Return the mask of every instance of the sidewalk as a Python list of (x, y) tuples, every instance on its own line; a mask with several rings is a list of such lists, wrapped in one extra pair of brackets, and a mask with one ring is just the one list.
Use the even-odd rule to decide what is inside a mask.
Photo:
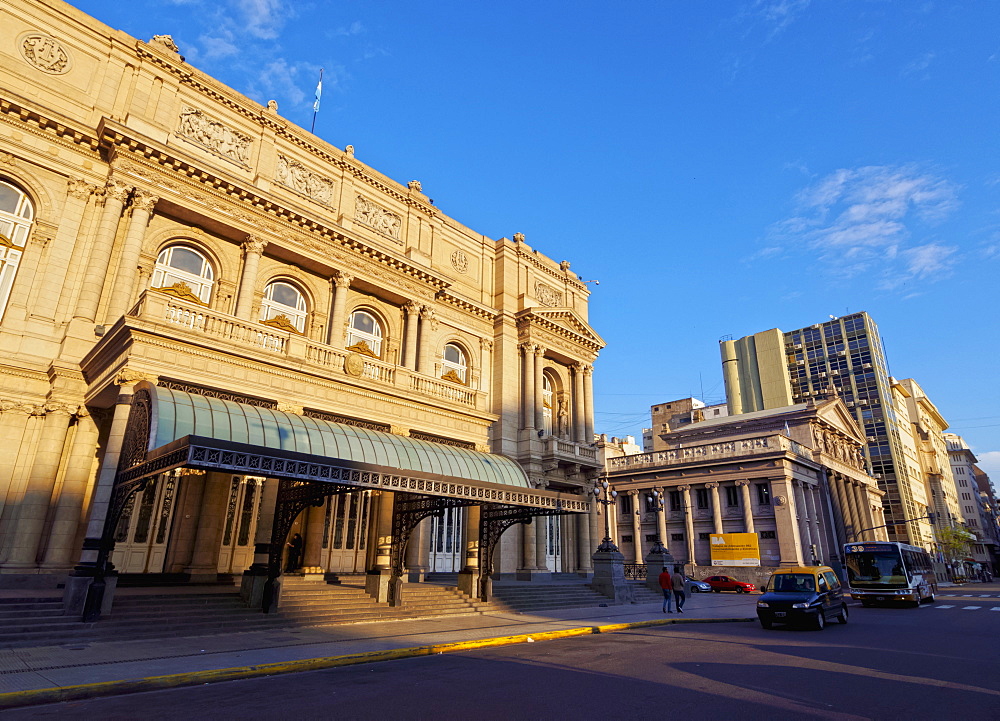
[(659, 603), (557, 610), (534, 615), (510, 613), (320, 627), (289, 628), (220, 635), (105, 643), (0, 649), (0, 708), (198, 683), (381, 660), (477, 647), (539, 640), (628, 628), (619, 624), (652, 625), (671, 622), (754, 621), (756, 595), (718, 594), (691, 594), (683, 614), (663, 614)]

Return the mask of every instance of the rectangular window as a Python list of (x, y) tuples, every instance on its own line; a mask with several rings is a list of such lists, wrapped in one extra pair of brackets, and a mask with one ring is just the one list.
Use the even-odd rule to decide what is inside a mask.
[(701, 488), (696, 490), (696, 505), (698, 509), (707, 509), (709, 506), (709, 489)]
[(769, 483), (759, 483), (755, 484), (757, 495), (758, 505), (770, 505), (771, 501), (770, 496)]
[(706, 541), (710, 540), (710, 533), (700, 533), (699, 532), (698, 537), (700, 541)]
[(739, 501), (740, 491), (739, 487), (735, 486), (725, 486), (726, 494), (726, 498), (727, 506), (732, 507), (736, 507), (740, 505)]
[(680, 491), (669, 491), (669, 507), (671, 511), (677, 512), (682, 510), (682, 499)]
[(670, 541), (680, 542), (684, 542), (684, 535), (681, 533), (672, 533), (670, 537)]
[(657, 542), (658, 538), (659, 537), (655, 534), (649, 534), (645, 535), (645, 541), (648, 543), (653, 543)]
[(620, 494), (617, 499), (618, 504), (620, 508), (620, 513), (623, 515), (628, 515), (632, 513), (632, 498), (630, 495)]
[(968, 485), (968, 480), (966, 479), (959, 479), (959, 485), (963, 487), (967, 487)]
[(633, 541), (633, 536), (630, 534), (626, 535), (623, 535), (621, 538), (622, 543), (632, 543)]
[(760, 531), (760, 539), (776, 539), (776, 531), (771, 530), (769, 531)]

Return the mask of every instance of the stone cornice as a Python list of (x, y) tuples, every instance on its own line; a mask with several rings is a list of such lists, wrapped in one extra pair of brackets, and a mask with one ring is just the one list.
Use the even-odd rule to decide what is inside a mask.
[(566, 327), (539, 313), (534, 309), (527, 309), (516, 314), (517, 320), (517, 326), (519, 330), (529, 331), (532, 326), (540, 328), (555, 336), (571, 342), (575, 346), (585, 349), (596, 355), (606, 344), (595, 334), (578, 332)]
[(574, 277), (570, 277), (569, 273), (559, 268), (554, 268), (550, 267), (539, 258), (537, 252), (531, 252), (525, 249), (522, 244), (517, 243), (516, 247), (518, 258), (523, 260), (532, 265), (539, 270), (547, 274), (558, 282), (563, 283), (589, 295), (589, 291), (586, 285)]

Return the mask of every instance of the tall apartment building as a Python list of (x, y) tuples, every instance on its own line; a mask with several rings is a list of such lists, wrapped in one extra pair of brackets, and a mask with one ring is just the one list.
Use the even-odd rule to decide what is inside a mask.
[(977, 539), (971, 550), (971, 555), (978, 563), (991, 567), (992, 555), (989, 547), (995, 544), (995, 534), (991, 534), (991, 525), (996, 528), (992, 513), (992, 496), (987, 478), (984, 492), (977, 482), (977, 473), (982, 473), (976, 465), (977, 459), (975, 455), (961, 436), (953, 433), (944, 433), (943, 437), (946, 444), (950, 466), (956, 490), (957, 500), (963, 522), (968, 530), (976, 535)]
[[(905, 416), (905, 398), (894, 390), (877, 325), (866, 312), (858, 312), (788, 332), (772, 329), (734, 340), (721, 340), (721, 353), (729, 414), (733, 415), (782, 407), (808, 400), (836, 395), (842, 399), (863, 429), (867, 440), (865, 455), (868, 468), (886, 494), (883, 500), (887, 522), (928, 516), (928, 502), (914, 451), (905, 452), (911, 436), (909, 418)], [(910, 520), (888, 528), (890, 539), (929, 547), (933, 540), (932, 530), (926, 521)]]

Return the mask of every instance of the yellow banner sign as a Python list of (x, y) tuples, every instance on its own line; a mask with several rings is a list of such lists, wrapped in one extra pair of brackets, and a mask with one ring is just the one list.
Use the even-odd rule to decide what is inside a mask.
[(760, 566), (760, 557), (757, 533), (725, 533), (723, 534), (710, 534), (711, 558), (712, 565), (731, 566)]

